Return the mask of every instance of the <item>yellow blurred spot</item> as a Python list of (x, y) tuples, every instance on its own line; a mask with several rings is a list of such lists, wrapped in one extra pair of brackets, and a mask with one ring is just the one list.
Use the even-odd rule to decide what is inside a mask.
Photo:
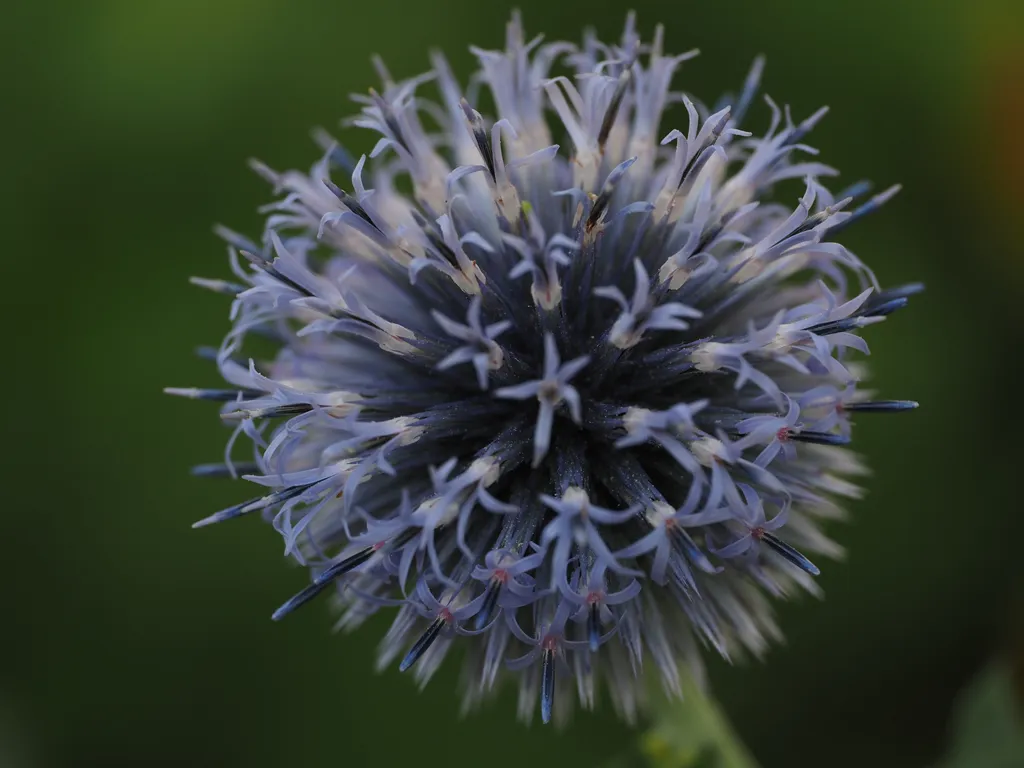
[(647, 732), (642, 738), (641, 748), (645, 755), (653, 762), (658, 765), (665, 763), (672, 756), (672, 748), (668, 741), (663, 738), (660, 734), (653, 732)]
[(672, 743), (659, 732), (650, 731), (641, 738), (641, 750), (654, 768), (691, 768), (697, 764), (701, 756), (701, 751), (693, 748), (686, 748)]

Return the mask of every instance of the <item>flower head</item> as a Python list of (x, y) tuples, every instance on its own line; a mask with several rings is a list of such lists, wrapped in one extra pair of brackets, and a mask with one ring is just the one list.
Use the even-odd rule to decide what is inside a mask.
[[(222, 466), (203, 466), (200, 474), (240, 476), (262, 487), (255, 497), (200, 521), (200, 526), (258, 512), (283, 535), (286, 553), (311, 569), (313, 582), (274, 613), (279, 619), (325, 591), (337, 595), (346, 628), (381, 610), (397, 612), (380, 654), (426, 682), (452, 646), (466, 646), (466, 703), (471, 707), (507, 676), (518, 680), (524, 717), (540, 702), (543, 720), (567, 714), (574, 696), (589, 707), (602, 680), (623, 716), (632, 717), (643, 698), (638, 670), (645, 652), (676, 691), (680, 662), (699, 665), (697, 647), (709, 644), (726, 657), (762, 652), (775, 631), (767, 596), (814, 588), (815, 560), (839, 550), (819, 529), (862, 468), (848, 449), (851, 415), (913, 407), (908, 401), (871, 400), (861, 388), (864, 331), (907, 303), (916, 286), (880, 291), (870, 270), (834, 238), (839, 231), (878, 207), (894, 190), (860, 203), (864, 185), (833, 195), (822, 181), (836, 174), (803, 142), (824, 111), (796, 123), (770, 100), (768, 132), (758, 139), (742, 128), (763, 68), (758, 60), (739, 96), (711, 111), (670, 89), (675, 70), (690, 54), (666, 56), (659, 27), (651, 44), (640, 43), (631, 17), (619, 44), (526, 42), (514, 17), (504, 51), (475, 50), (496, 114), (486, 115), (476, 92), (462, 90), (439, 54), (429, 74), (398, 83), (381, 67), (383, 88), (355, 98), (363, 108), (353, 122), (380, 135), (371, 153), (356, 162), (324, 136), (325, 154), (309, 173), (261, 170), (280, 194), (258, 242), (223, 229), (237, 282), (196, 279), (197, 284), (233, 296), (231, 331), (213, 356), (228, 389), (170, 391), (223, 402), (221, 417), (234, 428)], [(664, 109), (680, 102), (683, 125), (661, 136)], [(792, 208), (777, 184), (802, 181), (803, 193)], [(240, 436), (253, 445), (250, 462), (238, 462), (234, 448)], [(267, 360), (254, 355), (253, 340), (276, 350)]]

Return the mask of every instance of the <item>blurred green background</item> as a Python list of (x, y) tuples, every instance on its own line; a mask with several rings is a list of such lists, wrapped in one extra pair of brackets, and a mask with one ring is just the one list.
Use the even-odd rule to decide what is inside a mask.
[[(353, 112), (346, 95), (376, 83), (369, 56), (380, 52), (398, 77), (420, 72), (432, 47), (445, 48), (464, 82), (471, 68), (468, 43), (499, 48), (510, 5), (466, 0), (352, 3), (339, 0), (14, 0), (0, 20), (5, 260), (2, 307), (14, 355), (7, 355), (2, 582), (5, 605), (0, 673), (0, 766), (278, 766), (442, 764), (457, 766), (596, 765), (636, 739), (608, 710), (578, 716), (566, 732), (515, 723), (512, 695), (463, 721), (455, 719), (457, 666), (450, 663), (423, 693), (395, 670), (372, 671), (381, 622), (351, 637), (332, 636), (327, 608), (314, 606), (277, 625), (269, 612), (304, 583), (305, 574), (282, 559), (278, 536), (254, 519), (196, 532), (189, 523), (237, 499), (241, 489), (188, 476), (189, 465), (217, 459), (226, 436), (211, 407), (164, 397), (162, 386), (216, 385), (213, 368), (191, 356), (195, 345), (216, 343), (227, 327), (227, 302), (188, 286), (188, 275), (226, 276), (224, 250), (209, 229), (215, 221), (258, 234), (257, 207), (272, 195), (243, 162), (256, 155), (274, 167), (308, 167), (318, 152), (307, 131)], [(886, 396), (921, 400), (915, 414), (861, 420), (856, 438), (876, 471), (867, 496), (837, 538), (849, 547), (849, 561), (824, 568), (825, 602), (806, 600), (779, 609), (788, 640), (761, 665), (711, 665), (714, 691), (763, 766), (929, 766), (940, 760), (956, 695), (991, 656), (1013, 649), (1021, 613), (1020, 386), (1024, 265), (1019, 229), (1024, 200), (1024, 4), (1017, 2), (738, 0), (725, 3), (635, 1), (643, 32), (663, 20), (669, 50), (703, 49), (676, 82), (708, 100), (740, 83), (754, 55), (767, 54), (766, 90), (804, 116), (824, 102), (833, 108), (813, 140), (847, 181), (903, 182), (905, 191), (882, 212), (849, 232), (845, 240), (889, 285), (923, 279), (929, 291), (871, 337), (876, 382)], [(617, 37), (627, 6), (602, 0), (521, 1), (528, 32), (575, 39), (589, 23), (605, 37)], [(761, 106), (750, 122), (764, 128), (768, 111)]]

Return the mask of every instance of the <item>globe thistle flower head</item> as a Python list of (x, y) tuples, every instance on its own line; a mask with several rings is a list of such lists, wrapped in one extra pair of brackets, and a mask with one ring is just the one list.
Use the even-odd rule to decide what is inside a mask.
[[(642, 662), (655, 666), (668, 692), (678, 692), (681, 664), (698, 674), (703, 646), (728, 658), (761, 653), (777, 635), (769, 599), (815, 588), (818, 559), (842, 554), (821, 530), (865, 470), (847, 447), (855, 414), (913, 408), (910, 401), (875, 400), (862, 387), (865, 328), (885, 321), (918, 287), (880, 290), (871, 271), (834, 236), (890, 198), (895, 188), (862, 202), (864, 184), (834, 195), (825, 184), (835, 174), (804, 141), (825, 110), (797, 122), (766, 97), (771, 123), (760, 137), (744, 128), (763, 68), (757, 60), (740, 94), (711, 109), (671, 89), (676, 69), (693, 54), (665, 55), (661, 27), (650, 44), (641, 42), (630, 18), (619, 44), (528, 41), (513, 17), (503, 51), (474, 50), (481, 69), (464, 91), (439, 53), (429, 74), (398, 82), (380, 65), (383, 88), (355, 98), (362, 110), (351, 122), (379, 135), (372, 152), (355, 162), (323, 132), (324, 157), (307, 173), (258, 168), (280, 194), (257, 241), (224, 229), (236, 282), (196, 279), (204, 287), (233, 296), (230, 332), (212, 356), (229, 388), (170, 392), (223, 402), (221, 416), (233, 429), (222, 465), (198, 467), (198, 474), (240, 477), (263, 488), (253, 498), (199, 521), (197, 527), (259, 512), (282, 535), (286, 554), (310, 569), (312, 582), (273, 613), (278, 620), (323, 593), (334, 594), (346, 629), (381, 610), (395, 614), (378, 660), (429, 680), (453, 646), (464, 647), (465, 704), (472, 708), (508, 677), (520, 686), (520, 716), (567, 717), (574, 699), (591, 708), (603, 686), (624, 718), (633, 718), (645, 699)], [(794, 207), (776, 186), (791, 179), (804, 187)], [(236, 460), (238, 438), (252, 443), (251, 461)], [(267, 360), (251, 352), (253, 339), (276, 350)], [(679, 128), (661, 133), (669, 105)]]

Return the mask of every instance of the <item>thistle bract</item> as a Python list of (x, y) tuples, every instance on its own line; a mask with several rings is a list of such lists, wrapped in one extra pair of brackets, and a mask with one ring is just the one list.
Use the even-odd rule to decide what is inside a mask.
[[(428, 74), (398, 82), (380, 65), (382, 88), (354, 98), (362, 110), (351, 122), (380, 135), (371, 153), (355, 162), (323, 132), (324, 157), (307, 173), (258, 168), (280, 194), (257, 241), (223, 229), (236, 281), (196, 279), (198, 284), (233, 296), (232, 328), (213, 357), (228, 388), (170, 391), (223, 402), (221, 417), (235, 428), (222, 465), (204, 465), (197, 473), (241, 477), (262, 488), (251, 499), (199, 521), (199, 526), (259, 512), (283, 536), (286, 554), (310, 568), (312, 583), (273, 614), (278, 619), (326, 591), (336, 595), (345, 629), (382, 610), (396, 614), (380, 649), (380, 665), (396, 664), (426, 683), (453, 646), (464, 646), (465, 703), (471, 708), (508, 676), (519, 682), (521, 716), (565, 717), (575, 698), (589, 708), (603, 686), (627, 719), (644, 703), (642, 662), (655, 665), (668, 691), (678, 691), (681, 664), (699, 671), (701, 645), (728, 657), (761, 653), (776, 635), (769, 598), (815, 588), (816, 560), (841, 552), (820, 530), (821, 521), (842, 515), (838, 500), (859, 494), (851, 478), (864, 470), (847, 448), (854, 413), (910, 409), (912, 401), (873, 400), (861, 387), (864, 330), (904, 305), (915, 286), (881, 291), (869, 269), (834, 239), (840, 230), (881, 205), (896, 189), (864, 200), (864, 183), (834, 194), (824, 184), (834, 174), (804, 142), (824, 109), (797, 123), (767, 98), (768, 131), (758, 138), (743, 129), (762, 73), (758, 60), (738, 95), (711, 109), (670, 88), (676, 69), (695, 53), (666, 55), (660, 28), (643, 44), (629, 19), (620, 44), (526, 41), (515, 17), (503, 51), (475, 50), (481, 69), (464, 91), (439, 53)], [(245, 464), (232, 450), (241, 435), (255, 448)], [(679, 128), (663, 132), (663, 110), (674, 105)]]

